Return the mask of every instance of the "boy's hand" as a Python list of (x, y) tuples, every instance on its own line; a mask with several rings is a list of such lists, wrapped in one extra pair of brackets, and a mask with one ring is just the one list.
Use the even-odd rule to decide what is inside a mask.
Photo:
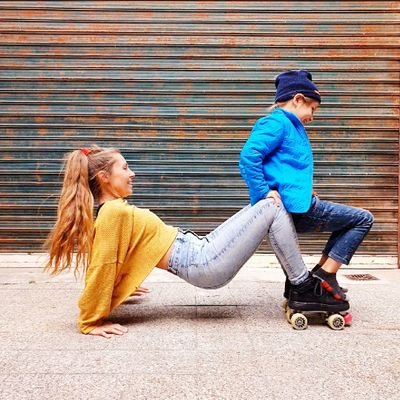
[(272, 190), (267, 194), (266, 198), (272, 198), (274, 202), (274, 204), (278, 207), (280, 207), (282, 203), (280, 195), (277, 190)]

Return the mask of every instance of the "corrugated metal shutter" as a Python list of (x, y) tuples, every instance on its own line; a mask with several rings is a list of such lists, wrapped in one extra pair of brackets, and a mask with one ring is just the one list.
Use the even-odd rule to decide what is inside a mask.
[[(150, 207), (169, 223), (203, 232), (207, 232), (247, 203), (247, 193), (237, 167), (239, 152), (253, 124), (273, 101), (273, 77), (284, 69), (305, 68), (310, 70), (324, 95), (323, 106), (308, 130), (315, 153), (316, 166), (315, 187), (322, 197), (370, 209), (376, 215), (376, 223), (360, 252), (372, 254), (398, 254), (399, 86), (400, 11), (398, 2), (385, 1), (74, 1), (0, 1), (0, 192), (0, 251), (38, 251), (54, 219), (62, 156), (66, 151), (91, 144), (119, 147), (137, 173), (134, 200), (137, 205)], [(301, 236), (304, 253), (319, 252), (327, 236)]]

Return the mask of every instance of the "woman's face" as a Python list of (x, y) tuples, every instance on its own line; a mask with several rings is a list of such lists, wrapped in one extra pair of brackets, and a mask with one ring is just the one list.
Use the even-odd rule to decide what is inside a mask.
[(135, 177), (135, 173), (130, 169), (124, 157), (120, 153), (115, 153), (113, 156), (115, 160), (110, 172), (106, 174), (103, 180), (102, 191), (114, 198), (124, 198), (132, 194), (132, 187), (133, 181)]

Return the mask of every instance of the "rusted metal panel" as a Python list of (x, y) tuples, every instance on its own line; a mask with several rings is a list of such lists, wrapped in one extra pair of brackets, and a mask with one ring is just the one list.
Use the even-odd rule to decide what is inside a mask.
[[(323, 94), (322, 108), (308, 130), (315, 154), (315, 187), (322, 197), (370, 209), (376, 217), (375, 225), (359, 253), (398, 255), (399, 209), (400, 7), (398, 2), (388, 1), (104, 1), (0, 1), (0, 251), (39, 251), (55, 215), (57, 194), (60, 187), (62, 156), (66, 151), (93, 143), (120, 148), (137, 174), (133, 201), (140, 206), (150, 207), (169, 223), (206, 233), (247, 203), (247, 191), (240, 177), (237, 164), (240, 150), (253, 124), (273, 101), (273, 79), (276, 74), (286, 69), (305, 68), (311, 71)], [(305, 253), (319, 252), (327, 236), (306, 235), (299, 238)], [(264, 244), (260, 251), (269, 251)]]

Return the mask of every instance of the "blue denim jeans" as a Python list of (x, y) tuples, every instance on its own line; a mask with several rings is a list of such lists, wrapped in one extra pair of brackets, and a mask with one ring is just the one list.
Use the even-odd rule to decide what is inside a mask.
[(283, 206), (277, 208), (272, 199), (263, 199), (253, 206), (247, 206), (226, 221), (206, 236), (201, 237), (190, 231), (180, 231), (173, 245), (172, 253), (169, 262), (168, 270), (193, 285), (201, 288), (214, 289), (224, 286), (234, 277), (246, 262), (254, 253), (264, 238), (268, 237), (275, 252), (291, 283), (298, 284), (305, 280), (308, 275), (307, 269), (302, 259), (292, 219)]
[(355, 252), (371, 228), (374, 220), (373, 216), (370, 212), (366, 210), (319, 199), (317, 196), (313, 196), (310, 208), (306, 213), (300, 214), (292, 214), (294, 225), (298, 233), (313, 232), (332, 232), (332, 233), (322, 253), (336, 261), (348, 265)]

